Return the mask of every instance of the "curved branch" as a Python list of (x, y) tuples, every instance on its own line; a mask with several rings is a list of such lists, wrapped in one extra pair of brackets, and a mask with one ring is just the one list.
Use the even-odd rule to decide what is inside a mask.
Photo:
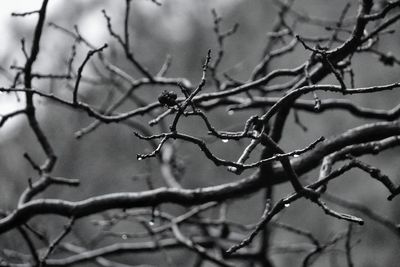
[[(187, 206), (214, 201), (222, 201), (228, 199), (241, 197), (257, 191), (270, 184), (276, 184), (288, 181), (288, 177), (280, 164), (275, 164), (270, 177), (261, 177), (258, 171), (247, 177), (235, 182), (201, 188), (193, 189), (161, 188), (147, 191), (114, 193), (98, 196), (75, 202), (56, 199), (43, 199), (33, 200), (21, 206), (4, 218), (0, 220), (0, 234), (8, 231), (26, 222), (31, 218), (37, 215), (44, 214), (55, 214), (68, 217), (74, 216), (76, 219), (112, 209), (126, 208), (149, 207), (157, 206), (162, 203), (175, 203), (181, 205)], [(319, 166), (323, 157), (347, 146), (381, 139), (396, 135), (400, 135), (400, 121), (367, 124), (353, 129), (352, 129), (336, 137), (330, 138), (322, 143), (312, 151), (292, 160), (291, 163), (296, 173), (300, 176)]]

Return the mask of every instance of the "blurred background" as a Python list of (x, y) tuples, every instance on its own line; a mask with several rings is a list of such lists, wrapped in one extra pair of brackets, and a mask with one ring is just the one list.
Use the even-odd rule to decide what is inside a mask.
[[(213, 7), (223, 19), (221, 26), (224, 31), (239, 23), (238, 32), (225, 41), (225, 56), (220, 67), (220, 75), (225, 72), (239, 81), (246, 81), (261, 57), (277, 11), (271, 1), (261, 0), (244, 1), (240, 0), (178, 0), (162, 1), (161, 7), (147, 0), (133, 0), (131, 8), (131, 46), (138, 60), (156, 74), (169, 54), (173, 62), (166, 77), (185, 77), (195, 84), (200, 80), (202, 63), (208, 49), (217, 50), (211, 11)], [(136, 154), (152, 151), (149, 144), (135, 138), (130, 128), (120, 124), (104, 125), (78, 140), (73, 134), (94, 120), (81, 113), (36, 97), (39, 121), (58, 155), (58, 161), (53, 175), (81, 179), (81, 186), (77, 188), (52, 187), (40, 196), (45, 197), (79, 200), (104, 193), (145, 190), (149, 184), (140, 177), (149, 176), (154, 186), (163, 186), (158, 163), (155, 159), (136, 161)], [(47, 20), (70, 30), (77, 24), (83, 37), (97, 48), (107, 42), (111, 47), (105, 52), (111, 62), (135, 77), (140, 76), (128, 63), (119, 44), (110, 37), (101, 10), (105, 9), (112, 19), (114, 30), (122, 35), (125, 1), (85, 0), (58, 1), (49, 2)], [(9, 120), (0, 130), (0, 209), (9, 210), (15, 207), (18, 197), (28, 184), (28, 178), (35, 178), (37, 174), (23, 157), (25, 152), (38, 162), (43, 162), (44, 156), (24, 116)], [(13, 74), (10, 65), (23, 66), (25, 62), (20, 43), (24, 37), (29, 52), (37, 16), (11, 17), (11, 12), (24, 12), (39, 9), (41, 0), (2, 1), (0, 12), (0, 30), (2, 38), (0, 49), (0, 80), (2, 88), (12, 84)], [(399, 197), (391, 202), (386, 201), (388, 191), (359, 170), (353, 170), (330, 184), (329, 192), (365, 205), (395, 222), (400, 221)], [(281, 145), (286, 150), (299, 149), (321, 136), (328, 137), (368, 122), (339, 111), (332, 111), (317, 115), (299, 112), (300, 119), (309, 129), (305, 133), (296, 123), (291, 115)], [(356, 228), (353, 251), (356, 266), (398, 266), (400, 240), (385, 228), (366, 219), (366, 226)], [(182, 181), (184, 187), (191, 188), (233, 181), (251, 173), (250, 171), (238, 176), (228, 173), (224, 167), (216, 167), (193, 145), (177, 141), (178, 157), (184, 164), (185, 174)], [(338, 233), (347, 229), (347, 224), (327, 216), (318, 208), (306, 201), (298, 201), (278, 217), (281, 221), (312, 232), (321, 240), (328, 240)], [(64, 73), (74, 40), (66, 34), (50, 26), (46, 26), (42, 37), (40, 54), (34, 66), (35, 72), (50, 73)], [(384, 67), (372, 54), (357, 54), (353, 60), (356, 86), (368, 86), (397, 82), (400, 74), (400, 66)], [(262, 193), (234, 201), (230, 204), (228, 218), (241, 223), (254, 223), (258, 221), (264, 206)], [(347, 1), (297, 0), (294, 8), (301, 13), (328, 19), (338, 19)], [(218, 109), (209, 114), (210, 121), (220, 130), (239, 130), (249, 116), (257, 114), (258, 110), (230, 113), (223, 109)], [(396, 182), (400, 183), (398, 159), (400, 149), (392, 149), (377, 156), (361, 158), (381, 169)], [(349, 98), (362, 106), (374, 108), (389, 109), (397, 105), (400, 94), (396, 90), (374, 95), (357, 95)], [(99, 105), (116, 87), (99, 83), (83, 83), (80, 91), (85, 101)], [(236, 160), (247, 143), (231, 141), (225, 144), (219, 140), (207, 139), (210, 147), (219, 157)], [(34, 83), (35, 88), (71, 99), (71, 81), (36, 79)], [(290, 55), (273, 61), (272, 67), (294, 68), (309, 57), (309, 53), (299, 46)], [(24, 106), (24, 97), (16, 94), (0, 94), (0, 112), (2, 116)], [(276, 266), (299, 266), (304, 253), (283, 253), (271, 250), (271, 257)], [(344, 266), (343, 243), (339, 243), (334, 251), (319, 258), (314, 266)], [(83, 240), (95, 238), (99, 231), (92, 223), (97, 217), (79, 221), (74, 232), (75, 237)], [(179, 124), (182, 131), (206, 138), (207, 130), (199, 120), (185, 119)], [(282, 230), (275, 230), (272, 237), (274, 245), (297, 244), (306, 240)], [(147, 263), (162, 266), (162, 252), (149, 255), (143, 254), (128, 257), (130, 264)], [(382, 37), (379, 48), (400, 55), (399, 34)], [(14, 249), (22, 244), (16, 231), (0, 236), (0, 248)], [(58, 233), (64, 221), (59, 218), (34, 218), (37, 224), (45, 222), (50, 235)], [(164, 88), (144, 87), (138, 94), (152, 103)], [(319, 27), (298, 27), (298, 35), (317, 36), (330, 34)], [(181, 251), (173, 251), (171, 255), (176, 266), (188, 266), (191, 260)], [(76, 71), (89, 49), (83, 45), (78, 45), (74, 65)], [(274, 197), (278, 199), (293, 191), (289, 184), (278, 185)], [(94, 81), (99, 78), (92, 65), (85, 70), (84, 76)], [(135, 231), (139, 225), (129, 224), (118, 227), (119, 232)], [(310, 182), (319, 175), (317, 170), (303, 178)], [(353, 3), (348, 16), (355, 16), (357, 6)], [(146, 125), (151, 117), (145, 116), (137, 119)], [(165, 206), (173, 212), (182, 212), (183, 208)], [(107, 238), (98, 246), (116, 242), (111, 238)], [(320, 94), (321, 99), (341, 96)], [(119, 109), (125, 111), (131, 108), (130, 102)], [(333, 78), (325, 82), (334, 82)]]

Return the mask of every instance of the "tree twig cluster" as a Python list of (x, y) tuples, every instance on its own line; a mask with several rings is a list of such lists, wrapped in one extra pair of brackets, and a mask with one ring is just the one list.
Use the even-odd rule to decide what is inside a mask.
[[(81, 34), (77, 25), (72, 29), (53, 23), (46, 24), (48, 0), (44, 0), (39, 10), (12, 14), (17, 17), (36, 16), (37, 22), (28, 52), (28, 40), (21, 39), (21, 49), (26, 60), (23, 66), (12, 66), (13, 78), (11, 85), (0, 87), (2, 93), (18, 92), (25, 94), (25, 106), (21, 109), (1, 116), (0, 126), (19, 116), (24, 116), (46, 158), (44, 162), (38, 163), (27, 152), (24, 156), (37, 174), (36, 180), (30, 179), (17, 204), (12, 210), (2, 212), (0, 222), (0, 236), (10, 231), (18, 231), (29, 249), (30, 255), (14, 251), (20, 261), (14, 261), (5, 250), (0, 253), (0, 266), (69, 266), (80, 263), (94, 262), (102, 266), (130, 266), (107, 258), (114, 255), (162, 251), (167, 263), (173, 266), (168, 250), (179, 248), (198, 254), (195, 267), (207, 260), (219, 266), (236, 266), (236, 262), (246, 262), (263, 266), (274, 266), (269, 256), (275, 251), (306, 253), (301, 261), (303, 266), (311, 266), (318, 256), (331, 251), (340, 243), (348, 266), (355, 266), (352, 250), (359, 226), (368, 218), (385, 227), (399, 237), (399, 225), (389, 219), (377, 214), (361, 204), (328, 194), (330, 181), (342, 179), (343, 175), (353, 169), (358, 169), (387, 189), (387, 194), (381, 201), (391, 200), (400, 194), (399, 182), (384, 174), (384, 170), (363, 161), (360, 156), (377, 154), (400, 145), (400, 104), (388, 110), (363, 107), (346, 98), (323, 98), (325, 92), (341, 96), (378, 93), (400, 88), (400, 82), (357, 87), (354, 79), (353, 58), (360, 54), (376, 55), (377, 65), (400, 66), (400, 59), (392, 52), (381, 50), (379, 43), (389, 33), (394, 32), (400, 19), (400, 1), (385, 1), (361, 0), (345, 5), (339, 18), (334, 21), (320, 19), (298, 12), (293, 6), (295, 1), (273, 1), (279, 11), (260, 58), (246, 81), (240, 81), (221, 70), (221, 63), (228, 55), (225, 45), (241, 27), (237, 23), (226, 30), (218, 11), (212, 10), (213, 29), (217, 42), (217, 48), (204, 51), (204, 62), (198, 65), (201, 75), (195, 84), (185, 77), (167, 77), (172, 60), (168, 56), (158, 72), (153, 74), (138, 58), (131, 44), (130, 27), (131, 0), (126, 0), (121, 35), (111, 15), (103, 9), (104, 25), (135, 72), (129, 73), (108, 58), (108, 44), (93, 45)], [(79, 181), (73, 177), (58, 177), (52, 174), (57, 162), (56, 150), (37, 117), (34, 98), (41, 98), (93, 118), (92, 123), (75, 132), (78, 139), (90, 134), (103, 124), (115, 123), (130, 126), (138, 141), (151, 144), (152, 152), (137, 154), (137, 161), (155, 158), (159, 165), (164, 186), (156, 187), (150, 183), (147, 191), (112, 193), (74, 201), (38, 197), (52, 185), (79, 186)], [(288, 151), (283, 150), (283, 134), (287, 129), (289, 114), (294, 113), (296, 123), (306, 130), (297, 113), (301, 111), (320, 115), (337, 110), (345, 112), (351, 117), (364, 119), (364, 124), (333, 136), (320, 137), (307, 146)], [(280, 222), (278, 216), (298, 199), (307, 199), (328, 216), (349, 222), (348, 229), (326, 241), (320, 241), (311, 232)], [(190, 144), (195, 149), (199, 148), (210, 167), (223, 166), (232, 177), (232, 182), (191, 189), (182, 187), (176, 140)], [(65, 74), (35, 72), (35, 63), (40, 53), (46, 25), (64, 33), (66, 38), (73, 38), (74, 43)], [(227, 202), (262, 191), (271, 192), (276, 184), (291, 182), (294, 191), (284, 198), (275, 200), (272, 193), (266, 194), (263, 213), (254, 225), (244, 225), (227, 219)], [(83, 73), (94, 59), (109, 75), (96, 72), (100, 78), (114, 84), (119, 98), (108, 98), (100, 108), (85, 101), (80, 92), (83, 83), (89, 82)], [(233, 140), (245, 142), (246, 146), (235, 161), (218, 156), (204, 139), (181, 130), (182, 118), (200, 120), (209, 135), (225, 143)], [(67, 240), (76, 225), (76, 221), (111, 210), (117, 211), (94, 223), (102, 230), (102, 235), (89, 246), (73, 244)], [(33, 217), (56, 215), (69, 219), (64, 230), (53, 240), (29, 223)], [(210, 119), (210, 114), (222, 109), (229, 115), (239, 111), (249, 111), (253, 114), (240, 123), (242, 131), (224, 131)], [(72, 90), (69, 98), (36, 87), (35, 79), (62, 79), (70, 81)], [(290, 244), (280, 247), (270, 243), (270, 231), (281, 229), (305, 238), (306, 244)], [(274, 59), (289, 57), (296, 48), (309, 56), (301, 65), (272, 69)], [(113, 230), (113, 226), (124, 220), (133, 220), (142, 224), (143, 232), (121, 233)], [(297, 31), (297, 25), (310, 25), (324, 29), (330, 34), (326, 36), (306, 36)], [(173, 203), (187, 208), (186, 212), (176, 216), (158, 208), (165, 203)], [(157, 96), (150, 102), (140, 98), (139, 89), (149, 85), (157, 90)], [(305, 183), (300, 179), (319, 167), (319, 174), (311, 182)], [(107, 236), (114, 238), (114, 244), (98, 247), (100, 240)], [(82, 59), (77, 58), (76, 46), (87, 48), (87, 55)], [(343, 207), (348, 213), (331, 208), (330, 203)], [(132, 107), (127, 111), (121, 111), (120, 107), (127, 104)], [(218, 216), (208, 216), (210, 210), (218, 211)], [(324, 83), (327, 77), (333, 77), (333, 83)], [(358, 10), (355, 15), (349, 15), (354, 7)], [(311, 95), (312, 101), (303, 97)], [(246, 176), (236, 176), (246, 172)]]

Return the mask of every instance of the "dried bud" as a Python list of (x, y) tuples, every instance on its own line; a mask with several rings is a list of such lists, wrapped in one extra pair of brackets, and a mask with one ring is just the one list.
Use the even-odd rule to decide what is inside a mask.
[(168, 91), (164, 90), (158, 98), (159, 103), (165, 106), (171, 107), (177, 104), (176, 100), (177, 98), (177, 94), (173, 91)]

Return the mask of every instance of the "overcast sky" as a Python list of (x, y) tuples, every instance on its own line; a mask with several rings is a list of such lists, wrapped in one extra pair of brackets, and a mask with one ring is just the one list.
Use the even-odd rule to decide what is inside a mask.
[[(148, 17), (156, 19), (159, 26), (158, 30), (166, 34), (171, 38), (185, 39), (190, 37), (187, 20), (195, 18), (204, 20), (204, 13), (209, 14), (212, 7), (221, 10), (225, 10), (232, 7), (241, 0), (210, 0), (198, 1), (178, 0), (160, 1), (166, 4), (161, 8), (147, 0), (135, 0), (135, 10), (146, 14)], [(23, 65), (23, 55), (21, 51), (19, 40), (23, 37), (26, 39), (26, 47), (29, 52), (32, 35), (26, 36), (19, 36), (13, 31), (14, 27), (10, 23), (33, 30), (37, 22), (37, 15), (33, 15), (24, 17), (11, 17), (12, 12), (20, 13), (38, 10), (42, 4), (42, 0), (14, 0), (10, 1), (2, 0), (0, 11), (0, 30), (2, 42), (0, 49), (0, 53), (1, 67), (7, 68), (17, 60), (18, 64)], [(103, 44), (106, 40), (108, 35), (101, 9), (105, 8), (110, 15), (116, 20), (120, 19), (117, 15), (121, 10), (124, 1), (114, 1), (95, 0), (96, 5), (77, 21), (72, 21), (68, 28), (75, 24), (79, 25), (81, 33), (94, 44)], [(47, 12), (47, 19), (52, 20), (70, 12), (69, 7), (74, 7), (78, 4), (86, 3), (89, 4), (93, 0), (84, 0), (88, 2), (82, 2), (79, 0), (54, 0), (49, 2)], [(17, 102), (17, 97), (12, 94), (0, 94), (0, 115), (4, 115), (24, 107), (24, 98), (22, 94), (20, 98), (22, 100)], [(10, 132), (15, 133), (25, 121), (22, 115), (18, 117), (10, 120), (0, 129), (0, 142), (11, 136)], [(3, 77), (0, 72), (0, 87), (10, 86), (10, 82)]]

